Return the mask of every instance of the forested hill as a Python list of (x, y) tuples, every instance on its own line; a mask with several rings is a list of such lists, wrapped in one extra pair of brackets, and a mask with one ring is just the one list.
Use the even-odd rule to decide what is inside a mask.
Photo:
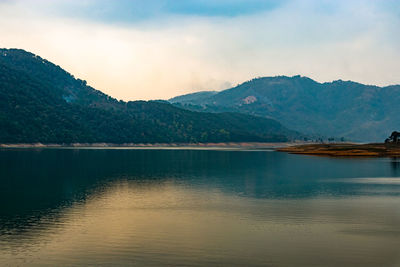
[(169, 100), (177, 106), (192, 110), (208, 112), (241, 112), (247, 114), (256, 115), (279, 120), (286, 127), (308, 134), (320, 134), (325, 136), (344, 137), (349, 140), (382, 142), (392, 131), (400, 129), (400, 85), (381, 87), (340, 80), (332, 82), (320, 83), (306, 77), (296, 76), (290, 77), (279, 76), (253, 79), (237, 86), (217, 93), (213, 92), (208, 93), (202, 92), (199, 98), (196, 94), (177, 97)]
[(0, 49), (0, 143), (93, 143), (97, 142), (118, 143), (167, 143), (174, 142), (178, 143), (201, 142), (252, 142), (286, 141), (297, 137), (298, 133), (288, 130), (275, 120), (234, 113), (223, 113), (219, 114), (194, 112), (177, 108), (166, 102), (154, 101), (139, 101), (129, 102), (119, 101), (105, 94), (86, 85), (86, 82), (75, 78), (58, 66), (38, 56), (20, 49)]

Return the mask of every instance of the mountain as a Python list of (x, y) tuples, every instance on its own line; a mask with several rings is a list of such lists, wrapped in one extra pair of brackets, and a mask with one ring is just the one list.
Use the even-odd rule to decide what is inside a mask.
[(85, 81), (75, 78), (60, 67), (34, 54), (18, 49), (0, 49), (0, 143), (32, 143), (36, 142), (47, 143), (92, 143), (96, 142), (119, 143), (170, 143), (209, 142), (286, 141), (295, 137), (299, 134), (287, 129), (275, 120), (234, 113), (223, 113), (219, 114), (194, 112), (178, 108), (166, 102), (156, 101), (135, 101), (129, 102), (119, 101), (87, 85)]
[(197, 92), (175, 97), (168, 100), (169, 102), (174, 103), (186, 103), (194, 101), (201, 101), (206, 99), (218, 93), (217, 91), (200, 91), (202, 92)]
[(187, 98), (183, 96), (174, 98), (169, 101), (176, 106), (196, 111), (215, 112), (238, 112), (277, 120), (287, 127), (308, 134), (320, 134), (325, 136), (344, 137), (351, 140), (364, 141), (383, 141), (393, 130), (400, 129), (400, 85), (381, 87), (340, 80), (326, 83), (319, 83), (307, 77), (296, 76), (290, 77), (278, 76), (253, 79), (237, 86), (217, 93), (213, 93), (207, 97), (195, 97)]

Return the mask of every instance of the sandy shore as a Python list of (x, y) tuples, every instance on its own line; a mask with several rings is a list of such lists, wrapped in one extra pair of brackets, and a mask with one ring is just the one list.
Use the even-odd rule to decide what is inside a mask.
[(363, 144), (358, 144), (343, 143), (339, 144), (317, 144), (297, 145), (280, 148), (275, 150), (285, 152), (296, 154), (317, 155), (323, 156), (346, 157), (400, 157), (400, 145), (379, 143)]

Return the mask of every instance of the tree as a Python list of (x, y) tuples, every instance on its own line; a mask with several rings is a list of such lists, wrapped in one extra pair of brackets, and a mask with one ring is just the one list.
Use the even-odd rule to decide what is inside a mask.
[(393, 131), (390, 137), (385, 140), (385, 143), (392, 143), (396, 144), (400, 143), (400, 132), (394, 131)]

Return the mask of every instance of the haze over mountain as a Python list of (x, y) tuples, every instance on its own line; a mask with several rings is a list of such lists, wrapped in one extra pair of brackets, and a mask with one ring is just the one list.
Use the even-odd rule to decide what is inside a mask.
[(383, 141), (393, 130), (400, 129), (400, 85), (381, 87), (340, 80), (332, 82), (320, 83), (306, 77), (296, 76), (290, 77), (279, 76), (271, 77), (257, 78), (243, 83), (233, 88), (216, 93), (212, 92), (208, 93), (203, 92), (199, 95), (193, 94), (176, 97), (168, 100), (175, 105), (191, 110), (210, 112), (239, 112), (278, 120), (285, 126), (309, 134), (321, 134), (327, 137), (331, 136), (360, 141)]
[(0, 26), (1, 46), (23, 48), (57, 63), (95, 87), (118, 99), (130, 100), (143, 99), (167, 99), (185, 93), (208, 90), (222, 90), (252, 78), (267, 74), (271, 76), (304, 74), (318, 81), (331, 81), (338, 78), (383, 86), (400, 83), (400, 77), (396, 72), (400, 67), (399, 31), (400, 25), (400, 2), (396, 0), (357, 0), (351, 1), (289, 0), (92, 0), (2, 0), (0, 4)]
[(17, 49), (0, 49), (0, 143), (72, 143), (76, 142), (85, 143), (101, 142), (116, 143), (167, 143), (210, 142), (285, 141), (299, 135), (296, 132), (289, 130), (274, 120), (237, 113), (224, 113), (220, 114), (193, 112), (175, 107), (167, 102), (153, 101), (139, 101), (129, 102), (119, 101), (87, 85), (85, 81), (75, 78), (60, 67), (40, 57), (26, 51)]

